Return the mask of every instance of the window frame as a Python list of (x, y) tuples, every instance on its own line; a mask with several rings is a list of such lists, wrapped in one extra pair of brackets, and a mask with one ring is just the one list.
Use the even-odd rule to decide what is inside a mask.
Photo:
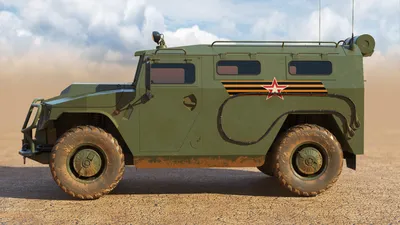
[[(219, 60), (218, 60), (215, 65), (216, 71), (215, 71), (218, 76), (257, 76), (261, 74), (262, 70), (262, 66), (260, 61), (258, 60), (237, 60), (231, 59), (229, 60), (223, 59)], [(218, 71), (219, 63), (222, 62), (256, 62), (258, 64), (259, 68), (259, 69), (257, 74), (245, 73), (240, 74), (239, 71), (239, 66), (237, 66), (238, 68), (238, 73), (236, 74), (220, 74)]]
[[(151, 63), (150, 68), (150, 74), (151, 84), (154, 85), (192, 85), (196, 84), (197, 79), (196, 74), (196, 65), (193, 63), (186, 62), (188, 63), (182, 62), (159, 62), (155, 63)], [(159, 67), (154, 69), (163, 69), (161, 68), (168, 69), (183, 69), (184, 71), (184, 82), (182, 83), (162, 83), (154, 82), (152, 78), (151, 68), (152, 70), (154, 65), (158, 65), (156, 66), (162, 65)], [(191, 68), (193, 75), (193, 80), (190, 82), (186, 82), (186, 79), (188, 71), (187, 66), (191, 67)], [(165, 65), (181, 65), (181, 67), (175, 66), (177, 67), (162, 67)]]
[[(331, 76), (333, 73), (333, 63), (329, 60), (292, 60), (288, 62), (287, 66), (289, 75), (294, 76)], [(329, 74), (325, 73), (303, 73), (299, 74), (297, 73), (295, 74), (291, 73), (290, 67), (292, 62), (316, 62), (329, 63), (330, 65), (330, 72)], [(297, 67), (296, 68), (297, 70)]]

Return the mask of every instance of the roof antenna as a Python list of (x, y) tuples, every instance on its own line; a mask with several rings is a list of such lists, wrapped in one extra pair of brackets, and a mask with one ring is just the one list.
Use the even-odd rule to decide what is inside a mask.
[(352, 0), (352, 32), (351, 43), (350, 48), (353, 49), (354, 49), (354, 16), (355, 0)]
[(321, 0), (319, 0), (319, 45), (321, 45)]

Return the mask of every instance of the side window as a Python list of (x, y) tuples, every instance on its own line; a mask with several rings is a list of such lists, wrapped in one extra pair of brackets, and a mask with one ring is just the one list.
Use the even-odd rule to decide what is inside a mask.
[(217, 74), (222, 75), (256, 75), (260, 74), (261, 70), (261, 65), (259, 61), (236, 61), (228, 60), (226, 61), (218, 61), (217, 64)]
[(292, 75), (330, 75), (332, 72), (332, 63), (329, 61), (293, 61), (289, 62), (289, 73)]
[(193, 84), (195, 81), (195, 68), (194, 64), (186, 63), (157, 63), (151, 65), (151, 68), (150, 72), (151, 76), (151, 80), (153, 84)]

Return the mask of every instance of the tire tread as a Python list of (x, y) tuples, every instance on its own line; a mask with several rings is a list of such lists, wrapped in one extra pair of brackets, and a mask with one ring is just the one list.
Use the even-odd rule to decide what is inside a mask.
[[(279, 183), (290, 191), (299, 195), (309, 197), (318, 195), (324, 192), (330, 188), (336, 183), (342, 173), (343, 161), (342, 159), (341, 162), (340, 168), (337, 175), (330, 181), (326, 187), (322, 189), (315, 192), (306, 192), (292, 187), (289, 183), (285, 178), (283, 174), (280, 170), (279, 159), (279, 154), (276, 154), (276, 159), (275, 174), (279, 181)], [(313, 131), (318, 130), (316, 131), (322, 132), (331, 137), (335, 144), (340, 146), (340, 144), (334, 135), (332, 134), (326, 129), (320, 126), (312, 124), (302, 124), (300, 125), (296, 125), (288, 129), (286, 137), (289, 137), (294, 134), (298, 136), (302, 135), (302, 133), (307, 132)], [(287, 138), (284, 137), (283, 138), (278, 150), (279, 151), (286, 142)]]
[[(122, 178), (124, 173), (125, 168), (125, 164), (124, 155), (122, 149), (115, 138), (110, 134), (106, 132), (102, 129), (94, 126), (87, 125), (85, 126), (78, 126), (67, 131), (57, 140), (55, 145), (51, 153), (50, 168), (53, 179), (54, 179), (59, 187), (66, 193), (73, 197), (78, 198), (84, 200), (91, 199), (89, 200), (97, 199), (107, 194), (116, 187)], [(113, 182), (109, 187), (92, 194), (80, 194), (76, 193), (66, 188), (57, 176), (55, 169), (55, 166), (53, 162), (56, 156), (56, 151), (59, 151), (59, 146), (63, 144), (65, 140), (65, 138), (73, 134), (84, 132), (83, 133), (91, 132), (96, 131), (103, 136), (111, 141), (115, 147), (116, 151), (119, 156), (121, 160), (121, 165), (116, 178)]]

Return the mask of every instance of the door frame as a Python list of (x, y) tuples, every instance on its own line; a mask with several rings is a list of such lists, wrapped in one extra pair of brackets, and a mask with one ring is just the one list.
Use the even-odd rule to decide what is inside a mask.
[[(159, 54), (148, 57), (151, 65), (155, 64), (168, 63), (189, 63), (194, 64), (195, 76), (195, 82), (188, 84), (163, 84), (151, 83), (151, 91), (158, 87), (169, 88), (178, 88), (183, 89), (188, 88), (194, 88), (200, 91), (199, 95), (196, 95), (197, 101), (197, 105), (195, 109), (199, 110), (196, 112), (189, 112), (191, 113), (195, 113), (197, 114), (194, 119), (190, 128), (183, 139), (182, 143), (178, 149), (172, 150), (155, 150), (143, 149), (141, 143), (139, 143), (139, 151), (141, 154), (146, 153), (146, 155), (158, 155), (161, 153), (173, 153), (180, 152), (182, 148), (186, 143), (188, 138), (190, 135), (195, 124), (199, 117), (200, 112), (202, 108), (203, 103), (202, 92), (202, 81), (201, 77), (202, 67), (202, 58), (199, 56), (188, 56), (182, 57), (182, 55), (172, 54)], [(139, 128), (139, 142), (142, 142), (142, 128)], [(139, 123), (141, 123), (141, 114), (139, 111)], [(151, 99), (145, 104), (151, 104), (152, 99)], [(183, 100), (182, 101), (182, 107), (184, 107)]]

